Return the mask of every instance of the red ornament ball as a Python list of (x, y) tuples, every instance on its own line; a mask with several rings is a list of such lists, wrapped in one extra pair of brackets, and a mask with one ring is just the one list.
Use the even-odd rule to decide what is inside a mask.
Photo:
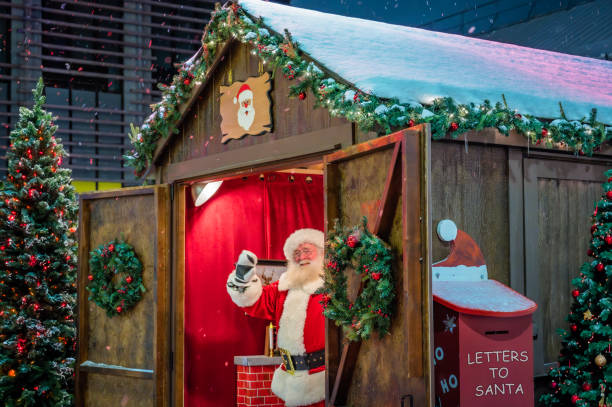
[(190, 79), (185, 79), (183, 82), (185, 86), (189, 86), (190, 84)]
[(456, 122), (452, 122), (450, 125), (450, 131), (454, 131), (453, 132), (457, 130), (459, 126)]
[(612, 190), (611, 190), (606, 193), (606, 197), (609, 199), (612, 199)]
[(612, 177), (609, 177), (608, 180), (608, 182), (612, 182)]
[(91, 281), (93, 280), (93, 275), (88, 275), (88, 280)]
[(604, 239), (607, 245), (612, 245), (612, 237), (611, 235), (607, 235)]
[(381, 277), (381, 273), (372, 273), (372, 279), (376, 280), (377, 282)]
[(347, 245), (352, 248), (354, 248), (356, 245), (358, 241), (357, 237), (353, 235), (349, 235), (347, 239)]
[(120, 312), (121, 314), (122, 308), (121, 306), (117, 306), (116, 309), (116, 310), (119, 314)]
[(576, 404), (579, 399), (580, 398), (576, 395), (572, 395), (571, 400), (572, 403), (575, 404)]
[(304, 100), (306, 97), (306, 93), (304, 92), (300, 92), (298, 96), (298, 97), (300, 100)]
[(546, 137), (548, 134), (548, 130), (546, 128), (542, 128), (542, 129), (541, 133), (543, 137)]
[(584, 384), (583, 382), (582, 389), (585, 391), (590, 391), (592, 388), (590, 383), (586, 382)]
[(554, 389), (557, 387), (557, 383), (554, 381), (553, 380), (550, 384), (550, 387)]
[(572, 296), (575, 298), (577, 298), (580, 294), (579, 290), (576, 289), (572, 291)]
[(576, 332), (578, 328), (576, 324), (572, 324), (570, 328), (571, 328), (572, 332)]
[(408, 125), (409, 127), (413, 127), (415, 124), (414, 120), (410, 119), (408, 123)]
[(590, 249), (587, 250), (587, 255), (592, 257), (594, 256), (594, 252)]
[(599, 272), (605, 271), (604, 270), (605, 268), (603, 264), (602, 263), (598, 263), (596, 266), (596, 270)]
[(133, 280), (131, 276), (127, 276), (126, 279), (126, 281), (129, 285)]

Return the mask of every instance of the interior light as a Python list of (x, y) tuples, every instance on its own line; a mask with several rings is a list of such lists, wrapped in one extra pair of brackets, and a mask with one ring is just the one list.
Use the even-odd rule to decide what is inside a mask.
[(223, 181), (214, 181), (210, 182), (206, 182), (196, 183), (191, 186), (192, 197), (194, 200), (196, 208), (202, 205), (210, 199), (217, 191), (221, 185)]

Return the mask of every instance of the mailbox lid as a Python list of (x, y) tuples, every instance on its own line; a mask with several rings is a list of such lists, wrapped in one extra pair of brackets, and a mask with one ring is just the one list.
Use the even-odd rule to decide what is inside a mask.
[(532, 314), (537, 308), (537, 304), (528, 298), (495, 280), (484, 280), (480, 281), (433, 281), (433, 297), (434, 301), (460, 313), (474, 315), (504, 317), (514, 317)]

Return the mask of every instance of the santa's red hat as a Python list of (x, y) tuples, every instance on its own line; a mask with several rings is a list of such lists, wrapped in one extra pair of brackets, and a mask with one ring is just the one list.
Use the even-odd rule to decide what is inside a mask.
[(302, 243), (310, 243), (318, 247), (322, 251), (324, 248), (324, 233), (318, 230), (309, 228), (297, 230), (290, 235), (285, 242), (283, 249), (284, 254), (289, 261), (293, 261), (293, 253)]
[(246, 91), (250, 93), (252, 98), (252, 91), (248, 84), (244, 83), (239, 89), (236, 95), (233, 100), (234, 105), (235, 104), (238, 102), (241, 93)]
[(446, 219), (439, 222), (437, 229), (438, 234), (441, 240), (445, 242), (450, 242), (451, 246), (451, 252), (447, 258), (432, 265), (433, 281), (474, 281), (487, 280), (487, 269), (484, 257), (477, 243), (466, 233), (458, 229), (452, 220)]

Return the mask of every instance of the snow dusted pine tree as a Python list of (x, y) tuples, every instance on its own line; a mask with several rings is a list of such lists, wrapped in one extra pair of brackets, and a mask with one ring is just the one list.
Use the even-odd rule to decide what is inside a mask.
[(71, 170), (61, 167), (62, 158), (65, 154), (62, 146), (54, 136), (57, 127), (53, 123), (53, 117), (44, 110), (43, 83), (40, 79), (34, 91), (34, 106), (32, 110), (22, 107), (16, 127), (10, 134), (10, 147), (8, 151), (8, 174), (0, 194), (0, 399), (5, 406), (68, 406), (73, 404), (73, 380), (75, 337), (75, 325), (73, 317), (75, 302), (76, 244), (74, 239), (77, 209), (74, 189), (71, 185)]
[(596, 205), (591, 229), (592, 238), (588, 254), (593, 260), (582, 265), (580, 275), (571, 282), (575, 288), (571, 293), (574, 299), (568, 316), (569, 330), (563, 332), (562, 347), (559, 359), (559, 367), (552, 369), (549, 374), (551, 391), (541, 397), (541, 404), (547, 406), (612, 407), (612, 361), (611, 357), (612, 327), (612, 170), (607, 170), (607, 182), (603, 184), (604, 193)]

